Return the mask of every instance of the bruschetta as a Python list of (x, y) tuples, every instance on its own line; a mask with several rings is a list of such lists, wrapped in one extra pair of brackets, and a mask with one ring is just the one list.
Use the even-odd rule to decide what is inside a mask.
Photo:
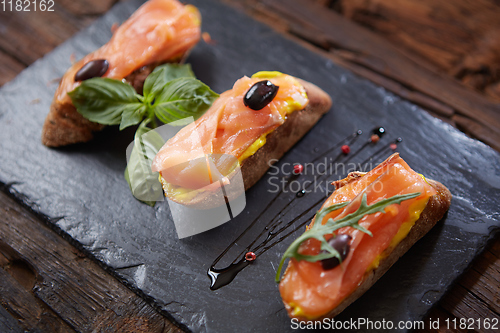
[[(383, 209), (371, 214), (363, 215), (359, 221), (359, 225), (342, 227), (324, 235), (329, 244), (338, 251), (340, 256), (316, 261), (298, 260), (292, 256), (279, 285), (281, 296), (289, 316), (304, 321), (333, 318), (364, 293), (416, 242), (428, 232), (445, 214), (451, 204), (451, 195), (448, 189), (439, 182), (426, 178), (412, 170), (399, 155), (395, 153), (368, 173), (353, 172), (345, 179), (334, 183), (337, 188), (324, 204), (307, 230), (318, 223), (335, 225), (335, 221), (339, 221), (355, 211), (363, 204), (371, 205), (395, 196), (406, 199), (398, 203), (390, 204)], [(298, 259), (323, 253), (321, 240), (310, 238), (300, 243)], [(330, 211), (324, 210), (339, 205), (344, 207)]]
[[(217, 161), (213, 161), (221, 175), (219, 178), (229, 181), (234, 170), (241, 170), (245, 191), (254, 185), (265, 173), (273, 162), (277, 160), (311, 129), (314, 124), (331, 108), (332, 103), (329, 95), (313, 84), (286, 74), (275, 72), (260, 72), (250, 77), (244, 77), (236, 81), (232, 89), (222, 93), (204, 115), (180, 131), (163, 146), (153, 161), (152, 171), (159, 172), (165, 195), (171, 200), (184, 205), (200, 208), (211, 208), (218, 195), (209, 185), (214, 182), (215, 169), (208, 167), (204, 156), (218, 156)], [(224, 159), (220, 156), (231, 156), (235, 158)], [(232, 193), (226, 193), (230, 200)]]
[(95, 77), (100, 77), (123, 80), (129, 83), (141, 94), (145, 79), (156, 66), (164, 63), (181, 61), (200, 39), (201, 16), (195, 6), (181, 4), (178, 0), (150, 0), (143, 5), (115, 31), (110, 41), (71, 66), (63, 76), (53, 98), (49, 113), (45, 121), (42, 132), (42, 143), (47, 146), (55, 147), (92, 140), (94, 132), (102, 129), (104, 125), (89, 121), (78, 113), (68, 94), (78, 86), (81, 81)]

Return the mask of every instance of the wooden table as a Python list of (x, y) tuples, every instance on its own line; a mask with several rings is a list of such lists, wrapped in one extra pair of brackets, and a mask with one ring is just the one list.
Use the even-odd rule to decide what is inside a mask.
[[(336, 63), (421, 106), (432, 114), (500, 151), (500, 6), (499, 1), (489, 0), (397, 0), (225, 0), (307, 47), (331, 59)], [(15, 332), (24, 330), (50, 332), (94, 331), (115, 332), (167, 332), (180, 330), (145, 301), (107, 273), (105, 269), (89, 259), (35, 216), (6, 194), (4, 188), (0, 195), (0, 328), (11, 328)], [(0, 12), (0, 86), (12, 79), (22, 70), (106, 12), (117, 0), (55, 0), (54, 12)], [(440, 332), (447, 331), (444, 320), (466, 318), (500, 318), (500, 240), (498, 239), (484, 251), (431, 312), (429, 318), (440, 318)]]

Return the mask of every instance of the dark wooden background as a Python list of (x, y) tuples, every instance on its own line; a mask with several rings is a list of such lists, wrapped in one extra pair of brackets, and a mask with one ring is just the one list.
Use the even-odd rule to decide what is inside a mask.
[[(495, 0), (258, 0), (223, 0), (262, 21), (307, 47), (331, 59), (336, 63), (421, 106), (435, 116), (455, 126), (464, 132), (500, 151), (500, 1)], [(138, 296), (117, 281), (96, 263), (90, 260), (7, 195), (4, 188), (0, 195), (0, 327), (23, 331), (64, 332), (162, 332), (179, 330)], [(118, 0), (55, 0), (54, 12), (0, 12), (0, 86), (12, 79), (22, 70), (106, 12)], [(429, 314), (429, 318), (440, 319), (439, 332), (446, 332), (445, 319), (500, 319), (500, 240), (497, 239), (471, 266), (470, 270), (456, 282), (452, 289)]]

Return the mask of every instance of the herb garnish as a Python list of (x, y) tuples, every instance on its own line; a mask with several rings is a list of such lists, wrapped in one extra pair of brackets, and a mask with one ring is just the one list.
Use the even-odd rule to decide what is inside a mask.
[(158, 179), (158, 172), (153, 173), (151, 169), (152, 161), (165, 142), (165, 140), (156, 132), (147, 127), (150, 120), (146, 118), (139, 126), (136, 132), (132, 149), (124, 175), (127, 182), (134, 197), (151, 206), (153, 206), (159, 199), (163, 197), (163, 192), (161, 184)]
[(120, 130), (130, 126), (138, 124), (145, 118), (152, 120), (151, 124), (154, 124), (155, 117), (165, 123), (189, 117), (198, 118), (210, 107), (212, 103), (219, 95), (211, 90), (208, 86), (196, 79), (189, 65), (166, 64), (156, 68), (145, 80), (142, 96), (136, 92), (132, 86), (119, 80), (98, 77), (82, 81), (80, 85), (72, 91), (68, 93), (78, 112), (91, 121), (107, 125), (120, 125)]
[[(284, 253), (279, 265), (275, 280), (279, 283), (282, 267), (287, 258), (294, 258), (297, 260), (305, 260), (310, 262), (314, 262), (329, 258), (336, 257), (341, 262), (341, 255), (331, 246), (330, 246), (324, 236), (333, 233), (334, 231), (347, 226), (352, 227), (372, 236), (370, 231), (357, 223), (366, 215), (373, 214), (377, 212), (385, 213), (385, 208), (392, 204), (400, 204), (402, 201), (414, 198), (420, 195), (418, 191), (417, 193), (398, 195), (382, 200), (367, 206), (367, 194), (363, 193), (360, 206), (355, 212), (351, 213), (340, 219), (334, 221), (331, 217), (325, 224), (321, 223), (324, 217), (331, 212), (346, 206), (351, 202), (344, 202), (330, 206), (318, 211), (315, 218), (315, 222), (310, 229), (306, 231), (293, 242)], [(301, 244), (306, 240), (312, 238), (320, 240), (321, 244), (320, 249), (329, 253), (320, 253), (316, 255), (303, 255), (298, 252)]]
[(158, 180), (158, 173), (152, 173), (150, 169), (152, 160), (163, 144), (163, 140), (159, 134), (152, 131), (156, 126), (156, 118), (165, 124), (189, 117), (197, 119), (207, 110), (219, 95), (210, 89), (207, 85), (196, 79), (189, 64), (165, 64), (157, 67), (146, 79), (143, 88), (143, 95), (138, 94), (131, 85), (118, 80), (97, 77), (82, 81), (80, 85), (68, 94), (77, 110), (81, 114), (90, 121), (106, 125), (120, 125), (120, 130), (141, 123), (136, 132), (133, 149), (125, 173), (125, 177), (134, 196), (140, 200), (150, 205), (154, 205), (154, 201), (142, 199), (154, 197), (161, 189), (161, 185)]

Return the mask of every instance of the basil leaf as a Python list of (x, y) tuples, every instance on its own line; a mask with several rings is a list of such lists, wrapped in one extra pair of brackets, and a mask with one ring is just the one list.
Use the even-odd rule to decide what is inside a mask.
[(145, 120), (138, 128), (136, 132), (133, 146), (127, 166), (125, 170), (125, 178), (134, 196), (139, 200), (153, 206), (156, 201), (163, 200), (163, 192), (161, 184), (158, 179), (159, 173), (151, 171), (152, 162), (157, 153), (163, 145), (165, 141), (157, 132), (150, 129), (146, 126), (150, 120)]
[(144, 83), (143, 90), (143, 94), (147, 102), (152, 102), (156, 94), (163, 89), (163, 88), (168, 82), (178, 78), (185, 77), (189, 77), (196, 78), (189, 64), (173, 64), (169, 63), (156, 67), (150, 75), (146, 79)]
[(121, 124), (120, 129), (139, 123), (146, 112), (146, 108), (142, 101), (142, 97), (136, 93), (132, 86), (117, 80), (106, 78), (94, 78), (84, 81), (76, 88), (68, 94), (77, 110), (81, 114), (88, 120), (102, 124), (109, 125), (114, 125)]
[(213, 102), (219, 95), (211, 90), (209, 87), (200, 81), (193, 78), (177, 78), (167, 83), (163, 88), (155, 97), (155, 101), (152, 105), (154, 112), (158, 119), (165, 123), (169, 123), (181, 119), (189, 117), (198, 118), (210, 107)]
[(119, 129), (121, 130), (125, 128), (130, 126), (135, 125), (141, 122), (147, 110), (146, 106), (142, 104), (142, 106), (138, 108), (125, 108), (122, 114), (122, 116)]

